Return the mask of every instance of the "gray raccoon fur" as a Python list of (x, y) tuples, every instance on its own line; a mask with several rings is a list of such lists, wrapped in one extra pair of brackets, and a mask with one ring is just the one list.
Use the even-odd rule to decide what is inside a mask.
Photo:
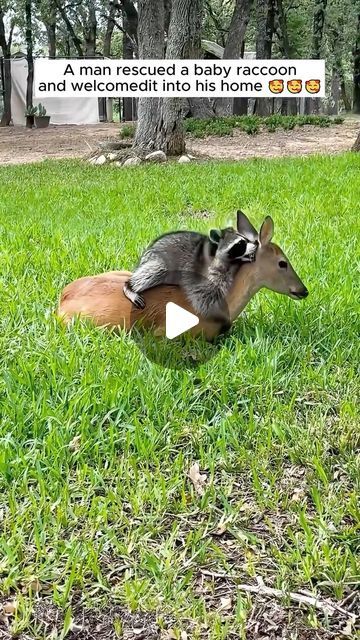
[(208, 236), (193, 231), (179, 231), (166, 234), (156, 239), (145, 252), (141, 258), (138, 266), (124, 287), (124, 293), (137, 308), (145, 308), (145, 300), (139, 293), (162, 284), (180, 285), (196, 313), (207, 319), (218, 320), (227, 325), (225, 298), (233, 283), (234, 277), (243, 262), (253, 260), (258, 243), (253, 238), (249, 240), (233, 228), (228, 228), (220, 231), (212, 230)]

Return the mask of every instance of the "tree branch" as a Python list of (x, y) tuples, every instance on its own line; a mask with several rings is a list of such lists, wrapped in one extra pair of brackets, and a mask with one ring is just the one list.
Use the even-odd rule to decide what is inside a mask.
[(59, 11), (61, 16), (65, 23), (69, 34), (72, 40), (77, 52), (80, 57), (84, 57), (82, 47), (82, 43), (80, 39), (76, 34), (72, 25), (66, 13), (66, 12), (61, 4), (60, 0), (55, 0), (55, 3)]

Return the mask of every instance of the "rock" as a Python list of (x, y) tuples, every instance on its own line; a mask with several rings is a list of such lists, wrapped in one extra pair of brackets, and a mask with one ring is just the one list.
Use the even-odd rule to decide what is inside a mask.
[(145, 161), (150, 162), (157, 163), (166, 162), (167, 158), (165, 153), (163, 151), (160, 150), (152, 152), (145, 156)]
[(140, 157), (136, 156), (126, 159), (122, 166), (136, 166), (140, 165), (142, 161)]
[(106, 157), (105, 155), (101, 155), (95, 159), (94, 162), (95, 165), (102, 165), (106, 163)]
[(182, 155), (178, 160), (178, 163), (183, 164), (192, 162), (191, 161), (188, 155)]
[(114, 153), (110, 153), (107, 155), (107, 159), (111, 162), (115, 161), (118, 157), (118, 154)]

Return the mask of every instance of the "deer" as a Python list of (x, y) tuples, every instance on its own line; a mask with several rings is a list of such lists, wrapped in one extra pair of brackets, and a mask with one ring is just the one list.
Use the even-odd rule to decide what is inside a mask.
[[(130, 331), (133, 326), (138, 324), (152, 331), (156, 337), (165, 335), (166, 319), (166, 303), (172, 302), (193, 313), (193, 309), (179, 286), (163, 285), (144, 291), (146, 305), (144, 309), (136, 309), (123, 293), (124, 286), (132, 274), (128, 271), (111, 271), (97, 275), (81, 277), (66, 286), (61, 294), (57, 314), (63, 323), (68, 324), (76, 317), (86, 318), (96, 326), (111, 329)], [(238, 211), (238, 231), (259, 241), (255, 260), (242, 265), (235, 277), (234, 282), (226, 300), (231, 324), (235, 320), (258, 291), (265, 288), (299, 301), (308, 296), (308, 291), (281, 248), (272, 241), (274, 230), (274, 223), (270, 215), (265, 218), (258, 233), (244, 213)], [(202, 334), (206, 340), (212, 341), (220, 334), (221, 326), (219, 322), (209, 321), (200, 317), (199, 323), (188, 332), (195, 336)]]

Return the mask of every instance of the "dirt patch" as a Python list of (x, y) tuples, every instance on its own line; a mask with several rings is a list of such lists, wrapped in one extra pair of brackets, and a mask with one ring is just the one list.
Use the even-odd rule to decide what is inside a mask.
[[(240, 160), (255, 157), (268, 157), (301, 156), (316, 153), (338, 153), (351, 149), (359, 130), (359, 122), (348, 120), (344, 124), (323, 128), (311, 126), (300, 127), (290, 131), (277, 130), (273, 133), (263, 131), (253, 136), (235, 129), (232, 137), (209, 137), (201, 140), (189, 138), (187, 144), (188, 150), (196, 155), (215, 159)], [(74, 125), (54, 126), (41, 130), (30, 130), (23, 127), (8, 127), (0, 129), (0, 164), (17, 164), (42, 161), (46, 159), (81, 158), (96, 150), (100, 143), (117, 139), (119, 124), (102, 123), (94, 125)]]
[(80, 158), (96, 150), (100, 142), (104, 142), (109, 139), (113, 140), (117, 137), (120, 125), (104, 123), (93, 125), (78, 125), (50, 126), (46, 129), (39, 130), (35, 128), (30, 130), (25, 127), (12, 127), (0, 128), (0, 164), (17, 164), (41, 161), (47, 159)]
[(255, 135), (251, 135), (234, 128), (233, 136), (221, 137), (209, 137), (203, 140), (190, 140), (188, 144), (189, 151), (197, 155), (205, 155), (212, 158), (231, 160), (241, 160), (254, 157), (265, 157), (303, 156), (318, 153), (338, 153), (350, 150), (359, 132), (359, 123), (355, 121), (349, 121), (340, 125), (336, 125), (326, 128), (315, 127), (310, 125), (299, 127), (289, 131), (279, 129), (274, 132), (262, 131)]

